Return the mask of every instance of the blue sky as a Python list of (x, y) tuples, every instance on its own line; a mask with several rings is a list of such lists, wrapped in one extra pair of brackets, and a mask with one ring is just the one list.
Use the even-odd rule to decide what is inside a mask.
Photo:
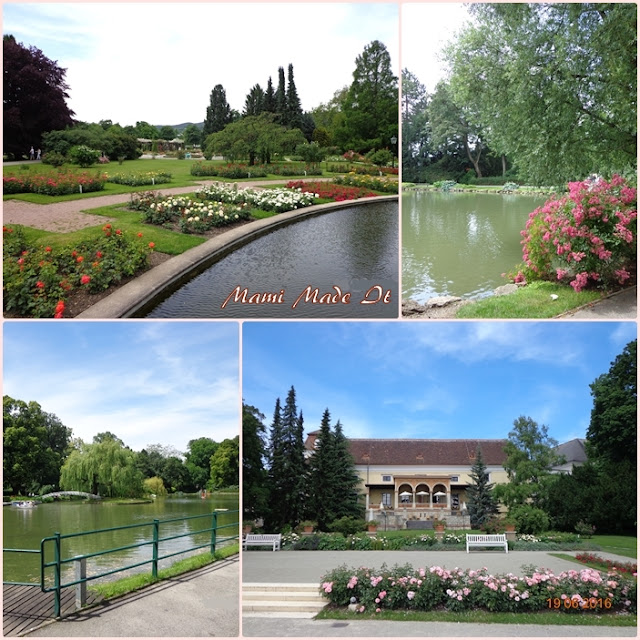
[(239, 329), (235, 322), (71, 322), (5, 321), (3, 327), (3, 394), (20, 400), (38, 402), (44, 411), (55, 414), (65, 425), (73, 430), (73, 436), (90, 443), (97, 432), (112, 431), (134, 450), (140, 450), (149, 444), (171, 445), (181, 452), (186, 451), (188, 441), (202, 436), (219, 441), (239, 435), (240, 398), (238, 365)]
[(561, 442), (586, 435), (592, 406), (589, 384), (610, 368), (610, 363), (636, 335), (636, 323), (581, 322), (410, 322), (267, 323), (246, 321), (243, 325), (243, 401), (260, 409), (270, 425), (277, 396), (284, 400), (292, 384), (305, 419), (305, 433), (318, 429), (324, 408), (329, 408), (334, 424), (339, 418), (348, 437), (435, 438), (505, 438), (521, 414), (549, 427), (549, 434)]
[(223, 84), (231, 107), (241, 111), (250, 88), (258, 82), (265, 89), (269, 75), (277, 87), (278, 67), (294, 64), (294, 80), (304, 109), (309, 110), (331, 99), (335, 91), (351, 83), (356, 58), (371, 41), (378, 39), (388, 47), (397, 76), (399, 72), (399, 37), (398, 5), (394, 3), (175, 3), (3, 3), (3, 34), (13, 34), (18, 42), (37, 47), (67, 71), (67, 82), (71, 88), (69, 106), (80, 120), (97, 122), (102, 119), (110, 119), (125, 126), (142, 119), (156, 125), (203, 121), (211, 90), (217, 84)]

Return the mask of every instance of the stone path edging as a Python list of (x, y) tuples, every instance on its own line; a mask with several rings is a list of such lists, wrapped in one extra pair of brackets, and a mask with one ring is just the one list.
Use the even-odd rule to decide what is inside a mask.
[(221, 256), (242, 245), (281, 226), (312, 216), (319, 215), (335, 210), (376, 202), (397, 200), (399, 196), (389, 195), (317, 205), (279, 214), (263, 220), (258, 220), (220, 235), (169, 260), (154, 268), (128, 283), (77, 316), (81, 319), (96, 318), (113, 318), (130, 317), (141, 309), (168, 287), (177, 285), (182, 280), (186, 281), (193, 272), (199, 268), (214, 262), (216, 257)]

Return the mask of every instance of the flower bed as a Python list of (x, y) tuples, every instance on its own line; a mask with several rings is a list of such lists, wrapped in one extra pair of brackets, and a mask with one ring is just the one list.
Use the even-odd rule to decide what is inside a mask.
[(343, 176), (338, 176), (333, 178), (332, 182), (336, 184), (363, 188), (385, 193), (398, 193), (399, 187), (398, 181), (395, 179), (384, 178), (367, 175), (359, 175), (355, 173), (350, 173)]
[(35, 247), (27, 245), (20, 227), (3, 227), (3, 298), (4, 310), (25, 317), (51, 317), (60, 318), (64, 316), (65, 302), (74, 290), (82, 288), (94, 293), (105, 289), (126, 277), (134, 275), (148, 265), (148, 256), (155, 244), (145, 242), (140, 234), (133, 236), (108, 224), (103, 227), (102, 235), (91, 242), (81, 244), (72, 248), (56, 249), (49, 247)]
[(615, 571), (620, 573), (637, 574), (637, 563), (613, 561), (591, 553), (582, 553), (575, 556), (578, 561), (586, 563), (601, 565), (607, 568), (608, 571)]
[(251, 189), (237, 189), (237, 187), (220, 184), (215, 184), (204, 187), (196, 192), (196, 198), (236, 204), (244, 204), (267, 211), (284, 212), (312, 205), (317, 194), (309, 192), (305, 192), (299, 189), (280, 188), (259, 190)]
[(330, 603), (337, 606), (345, 606), (355, 597), (359, 613), (370, 613), (385, 610), (416, 610), (427, 611), (435, 609), (462, 611), (480, 608), (491, 611), (520, 612), (551, 610), (574, 613), (596, 610), (600, 613), (611, 611), (637, 612), (637, 585), (635, 581), (615, 574), (603, 574), (591, 569), (565, 571), (556, 575), (547, 569), (531, 570), (519, 577), (511, 573), (494, 575), (485, 568), (478, 570), (447, 569), (439, 566), (416, 569), (407, 565), (376, 569), (339, 567), (322, 576), (321, 592)]
[(368, 189), (357, 187), (342, 186), (334, 183), (327, 182), (313, 181), (309, 182), (305, 181), (289, 181), (286, 186), (292, 189), (299, 189), (303, 192), (311, 192), (315, 193), (317, 197), (337, 201), (344, 201), (367, 197), (374, 197), (377, 195)]
[(74, 193), (85, 193), (103, 190), (107, 178), (106, 174), (98, 173), (91, 175), (87, 172), (77, 173), (68, 171), (51, 173), (20, 176), (3, 176), (3, 194), (34, 193), (53, 196), (68, 195)]
[(177, 227), (182, 233), (193, 234), (201, 234), (213, 228), (226, 226), (250, 218), (250, 208), (244, 205), (240, 206), (225, 204), (221, 202), (210, 202), (195, 200), (185, 196), (171, 196), (165, 197), (153, 192), (138, 194), (132, 194), (129, 208), (142, 212), (142, 221), (146, 223), (161, 226)]
[(151, 172), (128, 174), (122, 173), (110, 175), (108, 176), (107, 181), (112, 183), (130, 186), (138, 186), (164, 184), (171, 182), (172, 174), (168, 172), (156, 171), (158, 172)]
[(553, 198), (531, 213), (522, 236), (524, 268), (515, 276), (514, 280), (539, 279), (567, 281), (578, 293), (590, 283), (609, 288), (617, 284), (623, 284), (631, 279), (636, 260), (637, 206), (636, 188), (631, 187), (621, 176), (614, 176), (609, 183), (600, 177), (578, 182), (569, 183), (569, 194), (559, 198)]

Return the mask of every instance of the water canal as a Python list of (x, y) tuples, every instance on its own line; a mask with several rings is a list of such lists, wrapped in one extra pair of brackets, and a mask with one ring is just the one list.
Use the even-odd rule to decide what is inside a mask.
[(403, 299), (411, 299), (423, 303), (435, 296), (452, 295), (470, 298), (489, 296), (496, 287), (506, 283), (501, 274), (511, 270), (522, 261), (521, 234), (529, 213), (546, 201), (540, 196), (466, 193), (447, 193), (422, 190), (411, 190), (402, 195), (402, 269)]
[[(205, 499), (195, 496), (159, 498), (150, 503), (136, 504), (119, 504), (115, 502), (87, 501), (65, 501), (41, 504), (31, 509), (22, 509), (9, 506), (3, 507), (3, 548), (39, 549), (41, 540), (57, 532), (65, 534), (106, 529), (167, 519), (209, 514), (218, 509), (226, 509), (230, 512), (218, 511), (218, 526), (238, 521), (239, 493), (217, 493)], [(152, 539), (152, 526), (146, 526), (65, 539), (62, 543), (62, 557), (70, 557), (106, 549), (121, 547)], [(196, 533), (210, 526), (211, 519), (204, 517), (173, 522), (160, 526), (160, 538), (186, 533), (184, 537), (160, 543), (160, 556), (210, 541), (210, 533)], [(3, 580), (39, 583), (39, 556), (34, 554), (3, 553)], [(151, 558), (151, 545), (88, 559), (88, 575), (97, 574), (118, 567), (134, 564)], [(118, 574), (109, 579), (118, 579), (135, 571), (150, 572), (150, 564)], [(237, 526), (219, 531), (218, 539), (237, 534)], [(160, 563), (160, 567), (166, 566), (181, 558), (177, 556)], [(74, 570), (68, 565), (68, 573)]]
[[(243, 317), (248, 318), (397, 318), (399, 270), (398, 265), (398, 201), (378, 201), (349, 206), (297, 221), (263, 235), (223, 257), (170, 295), (151, 310), (144, 309), (147, 317), (174, 318)], [(244, 303), (233, 298), (224, 304), (236, 287), (248, 288), (247, 299), (256, 294), (272, 294), (276, 302)], [(310, 298), (306, 295), (295, 304), (307, 287), (318, 290), (317, 295)], [(380, 286), (367, 297), (378, 302), (362, 304), (371, 288)], [(337, 297), (331, 302), (321, 302), (323, 295), (329, 293)], [(380, 291), (391, 292), (385, 303)], [(348, 302), (343, 296), (349, 292)]]

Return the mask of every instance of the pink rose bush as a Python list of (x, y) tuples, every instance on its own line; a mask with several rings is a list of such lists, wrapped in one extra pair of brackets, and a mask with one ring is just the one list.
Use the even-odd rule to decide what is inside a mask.
[(637, 198), (636, 189), (628, 184), (621, 176), (614, 175), (610, 182), (600, 178), (569, 183), (568, 195), (551, 199), (531, 213), (522, 236), (524, 267), (515, 277), (520, 281), (540, 279), (566, 281), (578, 292), (590, 285), (596, 285), (606, 289), (629, 282), (635, 272), (637, 223)]
[(478, 570), (448, 569), (438, 566), (415, 569), (408, 565), (388, 568), (384, 565), (379, 569), (338, 567), (323, 576), (321, 592), (333, 605), (346, 606), (354, 596), (359, 604), (358, 612), (376, 612), (384, 610), (422, 610), (443, 609), (455, 611), (462, 611), (480, 608), (491, 611), (518, 612), (548, 610), (552, 609), (574, 613), (599, 607), (601, 613), (612, 611), (636, 613), (637, 609), (637, 585), (636, 580), (614, 572), (606, 573), (591, 569), (571, 570), (556, 574), (546, 569), (531, 570), (520, 576), (510, 573), (493, 575), (485, 567)]

